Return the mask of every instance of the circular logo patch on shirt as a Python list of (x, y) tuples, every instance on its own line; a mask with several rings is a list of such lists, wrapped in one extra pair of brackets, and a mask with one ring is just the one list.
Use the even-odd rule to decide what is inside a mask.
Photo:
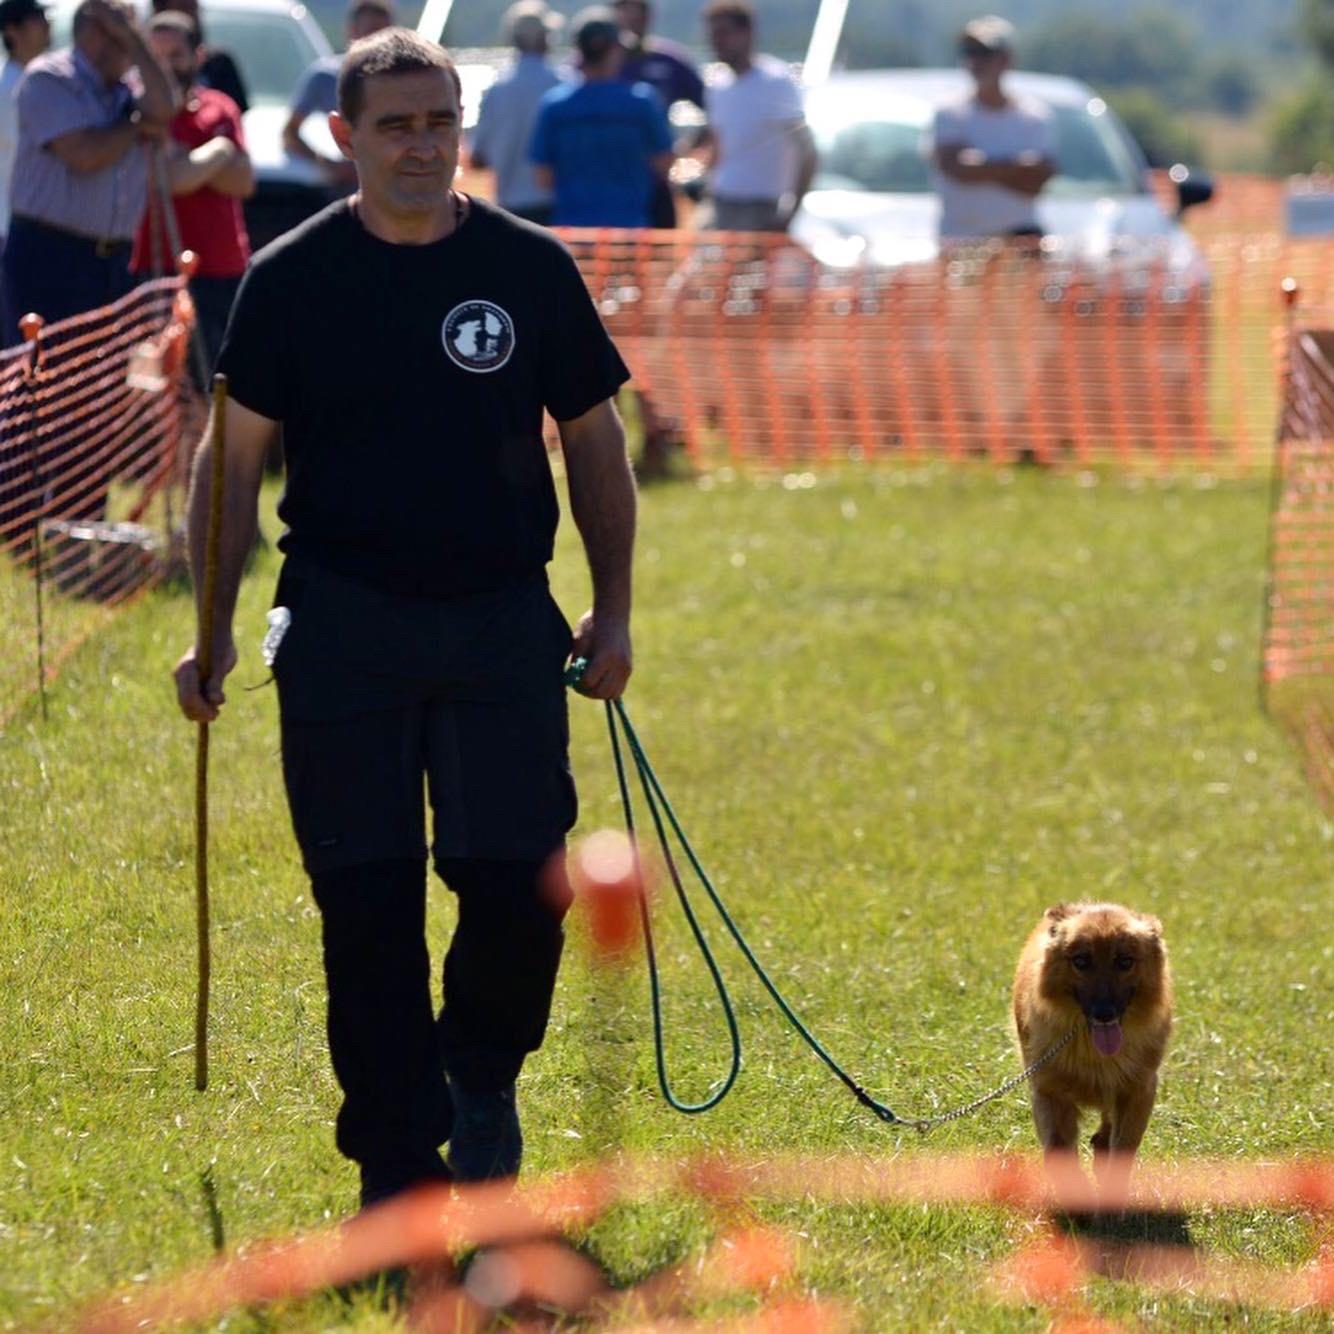
[(504, 366), (511, 357), (515, 344), (515, 329), (510, 315), (500, 306), (486, 300), (468, 300), (454, 307), (444, 319), (441, 333), (444, 349), (452, 361), (463, 370), (478, 373), (494, 372)]

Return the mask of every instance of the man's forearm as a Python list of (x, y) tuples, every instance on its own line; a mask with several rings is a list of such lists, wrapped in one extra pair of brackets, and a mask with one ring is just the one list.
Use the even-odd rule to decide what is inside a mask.
[(1052, 168), (1045, 162), (1027, 162), (1009, 161), (989, 164), (993, 181), (1017, 192), (1035, 196), (1039, 194), (1053, 174)]
[(60, 136), (47, 144), (47, 149), (75, 174), (84, 174), (99, 171), (116, 163), (137, 145), (139, 136), (136, 126), (127, 120), (107, 126), (87, 128)]
[(1031, 160), (1019, 159), (988, 159), (976, 149), (955, 150), (943, 151), (937, 158), (938, 167), (946, 175), (962, 183), (975, 184), (997, 184), (1024, 194), (1037, 196), (1054, 173), (1054, 166), (1046, 159)]
[(138, 101), (139, 110), (145, 118), (164, 124), (171, 120), (180, 102), (180, 94), (175, 84), (168, 76), (148, 45), (136, 34), (131, 54), (143, 84), (143, 95)]
[[(257, 489), (239, 468), (230, 467), (225, 470), (222, 520), (217, 556), (217, 578), (213, 612), (214, 642), (220, 644), (230, 643), (232, 624), (243, 571), (257, 531)], [(213, 447), (211, 439), (206, 437), (195, 455), (187, 514), (187, 526), (190, 566), (199, 627), (203, 624), (207, 537), (212, 503), (213, 479)]]
[(631, 609), (632, 561), (636, 522), (636, 492), (619, 420), (612, 411), (589, 435), (572, 443), (566, 452), (571, 510), (584, 546), (592, 580), (594, 615), (628, 621)]
[(798, 154), (797, 172), (793, 191), (794, 209), (799, 206), (811, 187), (818, 167), (818, 152), (810, 128), (804, 125), (795, 132)]

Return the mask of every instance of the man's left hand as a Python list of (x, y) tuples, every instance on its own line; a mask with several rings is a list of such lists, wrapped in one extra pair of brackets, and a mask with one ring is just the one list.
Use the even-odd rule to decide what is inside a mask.
[(580, 692), (592, 698), (604, 700), (619, 699), (623, 693), (632, 671), (632, 653), (628, 622), (617, 618), (597, 617), (594, 611), (589, 611), (581, 618), (574, 637), (573, 656), (586, 658), (588, 664), (579, 683)]

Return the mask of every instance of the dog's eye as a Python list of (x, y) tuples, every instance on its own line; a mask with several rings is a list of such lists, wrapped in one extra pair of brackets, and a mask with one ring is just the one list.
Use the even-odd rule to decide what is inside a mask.
[(1128, 971), (1133, 968), (1136, 961), (1133, 956), (1120, 955), (1115, 958), (1115, 966), (1118, 971)]
[(1091, 954), (1087, 953), (1080, 953), (1071, 956), (1071, 963), (1074, 968), (1079, 971), (1088, 971), (1092, 966), (1093, 960)]

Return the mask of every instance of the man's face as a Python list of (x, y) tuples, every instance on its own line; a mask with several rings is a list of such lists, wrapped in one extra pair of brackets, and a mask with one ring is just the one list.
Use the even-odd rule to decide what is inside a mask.
[(649, 29), (650, 14), (649, 5), (642, 0), (618, 0), (614, 7), (615, 14), (622, 28), (641, 41), (646, 36)]
[(751, 52), (752, 32), (748, 26), (725, 16), (719, 16), (708, 20), (709, 41), (718, 59), (730, 65), (748, 60)]
[(330, 126), (342, 151), (356, 163), (360, 189), (369, 202), (395, 216), (418, 216), (436, 211), (447, 196), (458, 167), (462, 113), (454, 82), (447, 71), (434, 69), (370, 77), (363, 83), (364, 103), (354, 124), (334, 114)]
[(50, 27), (47, 17), (42, 13), (35, 13), (8, 27), (5, 32), (12, 46), (14, 59), (24, 64), (47, 50), (50, 45)]
[(187, 90), (194, 85), (198, 67), (198, 51), (184, 34), (166, 29), (155, 29), (149, 31), (149, 45), (162, 64), (170, 70), (183, 90)]
[(995, 82), (1010, 64), (1010, 54), (1003, 50), (993, 50), (970, 43), (964, 43), (960, 50), (960, 59), (976, 82), (980, 84)]
[(348, 19), (347, 28), (349, 43), (361, 39), (390, 26), (392, 21), (386, 12), (375, 6), (367, 6), (355, 10)]

